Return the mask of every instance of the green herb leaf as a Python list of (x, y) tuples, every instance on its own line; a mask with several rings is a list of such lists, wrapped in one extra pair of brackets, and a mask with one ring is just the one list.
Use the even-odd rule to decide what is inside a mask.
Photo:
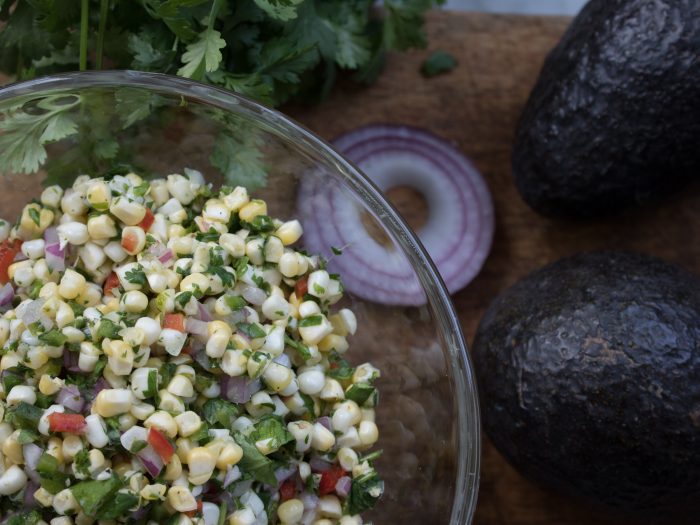
[(35, 525), (43, 519), (41, 515), (38, 511), (34, 510), (33, 511), (14, 515), (7, 520), (6, 525)]
[(304, 327), (308, 327), (315, 326), (322, 324), (323, 320), (323, 316), (319, 314), (313, 315), (302, 319), (298, 324), (300, 328)]
[(116, 339), (121, 331), (121, 327), (108, 319), (102, 319), (100, 323), (96, 332), (97, 339)]
[(254, 443), (251, 442), (242, 434), (236, 431), (233, 435), (234, 439), (243, 450), (243, 456), (238, 465), (242, 473), (251, 475), (255, 480), (270, 485), (276, 486), (277, 482), (275, 475), (274, 464), (271, 460), (260, 452), (257, 448)]
[(229, 402), (222, 399), (210, 399), (203, 405), (203, 415), (205, 420), (212, 426), (216, 425), (219, 428), (231, 429), (234, 421), (238, 417), (239, 411), (235, 404)]
[(368, 473), (353, 480), (348, 502), (349, 513), (354, 515), (362, 513), (374, 507), (383, 494), (384, 490), (384, 483), (379, 477), (375, 470), (373, 470)]
[(17, 428), (36, 431), (40, 419), (43, 414), (43, 410), (35, 406), (22, 401), (14, 407), (8, 409), (5, 417), (7, 421), (14, 425)]
[(127, 271), (125, 275), (125, 279), (130, 283), (142, 286), (146, 286), (148, 281), (143, 268), (139, 265), (132, 270)]
[(57, 459), (48, 453), (43, 453), (41, 456), (37, 465), (37, 469), (40, 479), (40, 483), (43, 488), (52, 494), (55, 494), (66, 488), (66, 482), (67, 478), (66, 474), (62, 473), (59, 468), (60, 466)]
[(120, 492), (122, 491), (116, 493), (115, 497), (112, 499), (97, 512), (96, 517), (103, 520), (113, 520), (124, 516), (127, 512), (138, 504), (139, 499), (136, 495), (126, 492)]
[(227, 306), (233, 311), (237, 311), (241, 309), (246, 306), (247, 302), (242, 296), (224, 296), (224, 300)]
[(38, 339), (42, 342), (49, 346), (54, 347), (60, 347), (64, 345), (68, 338), (59, 331), (55, 329), (53, 329), (46, 333), (39, 335)]
[(40, 224), (40, 211), (33, 207), (28, 209), (28, 214), (31, 219), (39, 228)]
[(237, 331), (242, 333), (248, 337), (252, 339), (256, 339), (261, 338), (266, 336), (266, 333), (262, 327), (257, 323), (247, 323), (243, 322), (237, 324)]
[(268, 446), (273, 452), (295, 439), (288, 430), (282, 418), (272, 414), (262, 416), (256, 424), (253, 432), (249, 435), (249, 439), (254, 443), (263, 440), (269, 440)]
[(90, 476), (90, 467), (91, 463), (89, 457), (89, 452), (85, 449), (81, 449), (75, 456), (73, 460), (75, 467), (77, 472), (85, 476)]
[(31, 443), (39, 439), (39, 434), (32, 430), (26, 429), (21, 429), (16, 440), (22, 445), (26, 444)]
[(97, 518), (100, 514), (100, 510), (104, 507), (113, 505), (115, 500), (115, 495), (122, 486), (122, 482), (116, 476), (103, 481), (85, 481), (75, 484), (69, 488), (78, 502), (83, 512), (89, 516)]
[(375, 394), (376, 390), (373, 386), (368, 383), (355, 383), (346, 391), (345, 395), (346, 399), (354, 401), (360, 406), (364, 405), (367, 400), (373, 395)]
[(305, 362), (313, 357), (308, 347), (302, 343), (291, 338), (289, 335), (285, 334), (285, 343), (289, 346), (297, 351), (300, 355)]
[(424, 62), (421, 68), (421, 72), (424, 76), (429, 78), (432, 77), (449, 72), (456, 67), (457, 63), (456, 59), (450, 54), (443, 51), (439, 50), (432, 53)]

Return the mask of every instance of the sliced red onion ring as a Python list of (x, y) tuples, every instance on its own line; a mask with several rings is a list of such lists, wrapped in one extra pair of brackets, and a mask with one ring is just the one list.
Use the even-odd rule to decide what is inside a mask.
[(197, 319), (191, 318), (187, 318), (185, 323), (186, 331), (191, 334), (204, 337), (208, 336), (208, 323)]
[(338, 496), (342, 498), (346, 498), (349, 494), (352, 486), (352, 482), (351, 478), (347, 476), (342, 476), (337, 482), (335, 486), (335, 491)]
[(56, 227), (50, 227), (44, 232), (45, 248), (45, 255), (47, 266), (53, 271), (61, 272), (65, 270), (66, 266), (65, 262), (66, 258), (66, 249), (61, 247), (61, 246)]
[(249, 381), (247, 375), (232, 377), (224, 375), (221, 380), (221, 396), (232, 402), (240, 404), (247, 403), (251, 398), (253, 394), (261, 390), (262, 384), (259, 379)]
[(137, 456), (146, 469), (152, 477), (156, 477), (160, 473), (164, 466), (163, 461), (153, 448), (149, 445), (139, 452), (138, 452)]
[(203, 304), (198, 302), (199, 318), (202, 321), (207, 323), (213, 321), (214, 319), (211, 313), (207, 307)]
[(4, 307), (10, 305), (14, 297), (15, 293), (14, 289), (10, 283), (6, 283), (0, 290), (0, 307)]
[[(449, 143), (423, 130), (400, 126), (383, 125), (364, 127), (344, 135), (335, 141), (335, 146), (383, 190), (398, 186), (411, 186), (421, 192), (428, 202), (430, 213), (427, 223), (417, 232), (419, 237), (436, 264), (450, 292), (454, 293), (468, 284), (480, 271), (490, 250), (494, 228), (494, 213), (490, 193), (482, 177), (467, 158)], [(339, 188), (331, 186), (321, 177), (310, 174), (302, 182), (298, 197), (304, 228), (305, 245), (310, 251), (328, 254), (332, 246), (344, 248), (343, 255), (330, 260), (331, 271), (342, 273), (345, 288), (363, 298), (385, 304), (408, 305), (425, 305), (426, 296), (415, 272), (401, 250), (388, 249), (372, 238), (362, 225), (363, 206)]]
[[(56, 398), (57, 403), (63, 405), (64, 407), (77, 413), (82, 411), (86, 402), (82, 397), (77, 386), (70, 384), (72, 385), (67, 385), (60, 390)], [(64, 352), (68, 354), (72, 352)]]

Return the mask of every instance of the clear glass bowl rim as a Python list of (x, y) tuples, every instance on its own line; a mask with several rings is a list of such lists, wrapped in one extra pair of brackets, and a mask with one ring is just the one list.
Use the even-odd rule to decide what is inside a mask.
[(0, 88), (0, 103), (9, 101), (17, 97), (57, 91), (95, 87), (114, 88), (132, 87), (152, 90), (169, 95), (184, 96), (193, 101), (237, 113), (242, 113), (271, 127), (275, 132), (288, 137), (301, 146), (322, 155), (325, 159), (334, 165), (345, 181), (363, 200), (404, 251), (423, 283), (432, 283), (424, 289), (434, 309), (435, 322), (450, 353), (454, 400), (459, 420), (457, 442), (457, 473), (450, 525), (462, 525), (471, 523), (475, 511), (478, 493), (481, 449), (481, 433), (477, 387), (472, 366), (457, 314), (446, 287), (433, 262), (418, 238), (370, 179), (359, 169), (337, 152), (334, 147), (289, 117), (243, 96), (209, 85), (176, 76), (127, 70), (91, 71), (58, 74), (16, 83)]

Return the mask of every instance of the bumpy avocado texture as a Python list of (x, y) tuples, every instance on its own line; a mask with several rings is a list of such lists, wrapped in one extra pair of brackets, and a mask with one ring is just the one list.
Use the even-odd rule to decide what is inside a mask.
[(575, 19), (560, 42), (547, 58), (519, 122), (512, 159), (515, 181), (522, 196), (533, 209), (544, 214), (566, 216), (589, 216), (609, 213), (675, 191), (689, 181), (700, 178), (700, 14), (700, 1), (694, 0), (591, 0)]
[(550, 488), (622, 510), (674, 512), (687, 516), (700, 508), (700, 278), (650, 255), (603, 252), (564, 258), (528, 276), (498, 297), (490, 306), (480, 324), (472, 349), (481, 397), (483, 427), (500, 452), (526, 476)]

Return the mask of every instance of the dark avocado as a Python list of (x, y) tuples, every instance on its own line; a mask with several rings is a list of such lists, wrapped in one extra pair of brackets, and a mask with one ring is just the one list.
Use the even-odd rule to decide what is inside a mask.
[(529, 275), (498, 297), (490, 306), (480, 323), (472, 351), (481, 395), (483, 428), (503, 455), (526, 476), (552, 489), (626, 511), (669, 511), (689, 516), (700, 508), (700, 278), (659, 259), (640, 254), (601, 252), (565, 258)]
[(605, 214), (676, 191), (688, 181), (700, 178), (700, 2), (696, 0), (591, 0), (575, 19), (557, 46), (548, 57), (519, 122), (513, 153), (513, 172), (518, 189), (527, 203), (538, 212), (549, 215), (578, 217)]

